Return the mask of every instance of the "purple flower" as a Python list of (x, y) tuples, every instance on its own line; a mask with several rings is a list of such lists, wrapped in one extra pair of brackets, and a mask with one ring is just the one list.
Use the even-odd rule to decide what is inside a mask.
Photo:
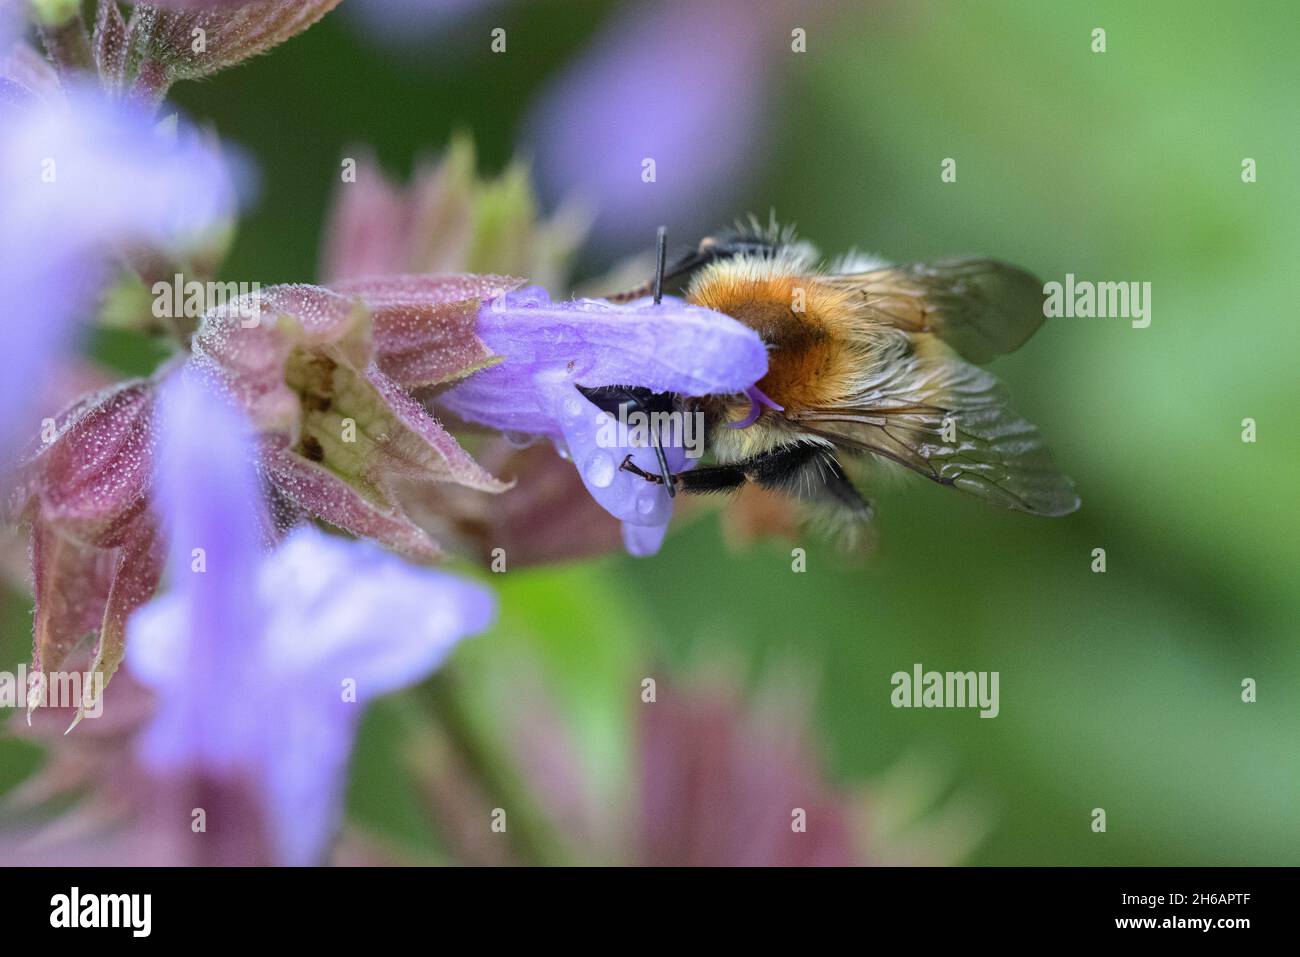
[[(630, 386), (687, 396), (737, 393), (748, 389), (767, 372), (766, 349), (757, 333), (728, 316), (669, 297), (656, 307), (648, 298), (621, 307), (598, 299), (552, 303), (544, 290), (535, 286), (507, 293), (483, 305), (478, 314), (478, 337), (505, 360), (474, 375), (442, 396), (441, 402), (460, 418), (507, 432), (549, 437), (573, 462), (590, 494), (609, 512), (624, 523), (624, 544), (636, 555), (656, 552), (671, 516), (672, 502), (665, 489), (619, 468), (626, 456), (648, 472), (659, 472), (654, 450), (634, 430), (621, 435), (612, 429), (611, 417), (590, 401), (577, 387)], [(682, 446), (663, 444), (670, 471), (681, 471), (689, 464)]]
[(8, 372), (0, 378), (0, 461), (9, 460), (20, 435), (36, 433), (30, 384), (50, 377), (60, 352), (72, 342), (77, 322), (85, 316), (108, 273), (109, 255), (135, 247), (174, 247), (195, 241), (232, 214), (236, 197), (217, 151), (183, 127), (173, 135), (159, 132), (149, 111), (125, 102), (110, 100), (90, 88), (70, 87), (52, 102), (15, 80), (4, 88), (11, 96), (0, 96), (0, 119), (5, 125), (0, 147), (0, 247), (0, 297)]
[[(500, 729), (500, 752), (511, 758), (532, 802), (534, 827), (549, 839), (528, 857), (515, 856), (481, 826), (493, 803), (442, 754), (412, 752), (412, 762), (433, 813), (432, 822), (460, 862), (469, 865), (574, 863), (590, 866), (780, 866), (937, 865), (958, 863), (980, 840), (988, 824), (985, 811), (960, 792), (940, 801), (950, 785), (940, 771), (915, 757), (904, 759), (868, 785), (846, 786), (827, 772), (806, 685), (774, 674), (746, 680), (716, 661), (700, 671), (677, 675), (631, 661), (624, 676), (658, 673), (656, 701), (632, 709), (620, 748), (600, 741), (600, 761), (564, 719), (573, 702), (542, 680), (546, 668), (516, 647), (510, 666), (517, 679), (478, 690)], [(612, 759), (629, 771), (614, 792), (589, 769)]]
[[(671, 222), (676, 230), (703, 231), (731, 204), (752, 158), (761, 152), (760, 110), (769, 91), (770, 62), (789, 54), (790, 26), (774, 22), (772, 1), (699, 3), (688, 0), (628, 5), (597, 35), (588, 53), (567, 71), (536, 107), (528, 126), (540, 184), (551, 201), (574, 195), (591, 202), (597, 214), (595, 231), (604, 242), (651, 236), (658, 223)], [(654, 162), (654, 181), (645, 181), (647, 160)]]
[(129, 625), (129, 666), (158, 697), (158, 709), (140, 741), (140, 761), (163, 781), (186, 775), (225, 782), (252, 796), (273, 861), (291, 866), (318, 862), (340, 817), (347, 761), (363, 707), (376, 697), (419, 680), (436, 668), (459, 639), (486, 629), (494, 613), (488, 591), (448, 574), (415, 568), (372, 545), (328, 536), (312, 528), (301, 528), (268, 553), (268, 520), (262, 509), (251, 427), (231, 407), (201, 386), (198, 378), (183, 374), (165, 388), (160, 399), (161, 434), (156, 490), (169, 540), (170, 590), (136, 613)]
[(7, 0), (0, 2), (0, 55), (7, 53), (11, 44), (15, 42), (20, 33), (21, 22), (19, 18), (20, 12), (17, 5)]

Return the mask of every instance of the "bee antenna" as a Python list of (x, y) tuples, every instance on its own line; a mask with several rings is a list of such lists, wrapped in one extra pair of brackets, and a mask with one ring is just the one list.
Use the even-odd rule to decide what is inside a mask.
[(667, 226), (660, 226), (657, 231), (657, 263), (653, 289), (653, 302), (656, 306), (660, 304), (662, 299), (662, 288), (666, 264), (667, 238)]

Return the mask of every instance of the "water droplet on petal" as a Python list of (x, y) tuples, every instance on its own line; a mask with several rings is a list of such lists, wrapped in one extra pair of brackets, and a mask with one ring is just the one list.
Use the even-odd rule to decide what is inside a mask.
[(607, 488), (612, 482), (616, 473), (616, 469), (613, 458), (606, 452), (597, 450), (588, 458), (584, 472), (587, 482), (595, 488)]
[(647, 486), (647, 487), (639, 492), (637, 497), (636, 506), (638, 513), (643, 516), (648, 516), (655, 512), (659, 505), (660, 495), (660, 489)]

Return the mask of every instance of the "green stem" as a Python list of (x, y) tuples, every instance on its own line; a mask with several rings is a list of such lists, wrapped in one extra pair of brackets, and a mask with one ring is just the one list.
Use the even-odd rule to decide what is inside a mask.
[(496, 806), (503, 808), (507, 815), (507, 836), (522, 859), (533, 864), (572, 864), (571, 856), (529, 793), (525, 783), (516, 772), (504, 750), (477, 729), (464, 705), (463, 691), (459, 689), (451, 667), (444, 667), (428, 684), (428, 698), (430, 712)]

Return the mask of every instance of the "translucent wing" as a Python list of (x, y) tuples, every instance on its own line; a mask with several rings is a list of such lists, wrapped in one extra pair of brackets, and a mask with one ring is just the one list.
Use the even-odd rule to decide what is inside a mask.
[(1043, 284), (1033, 274), (993, 259), (946, 259), (928, 263), (915, 263), (881, 268), (872, 271), (818, 277), (822, 283), (858, 294), (869, 318), (911, 333), (931, 333), (946, 342), (968, 361), (982, 363), (1020, 347), (1043, 322)]
[(869, 453), (896, 461), (932, 480), (1007, 507), (1042, 515), (1055, 516), (1071, 513), (1081, 504), (1071, 481), (1057, 468), (1036, 427), (1010, 410), (1006, 390), (993, 375), (959, 358), (930, 335), (898, 335), (885, 360), (855, 388), (853, 397), (834, 407), (790, 412), (790, 417), (801, 429), (831, 441), (845, 450)]

